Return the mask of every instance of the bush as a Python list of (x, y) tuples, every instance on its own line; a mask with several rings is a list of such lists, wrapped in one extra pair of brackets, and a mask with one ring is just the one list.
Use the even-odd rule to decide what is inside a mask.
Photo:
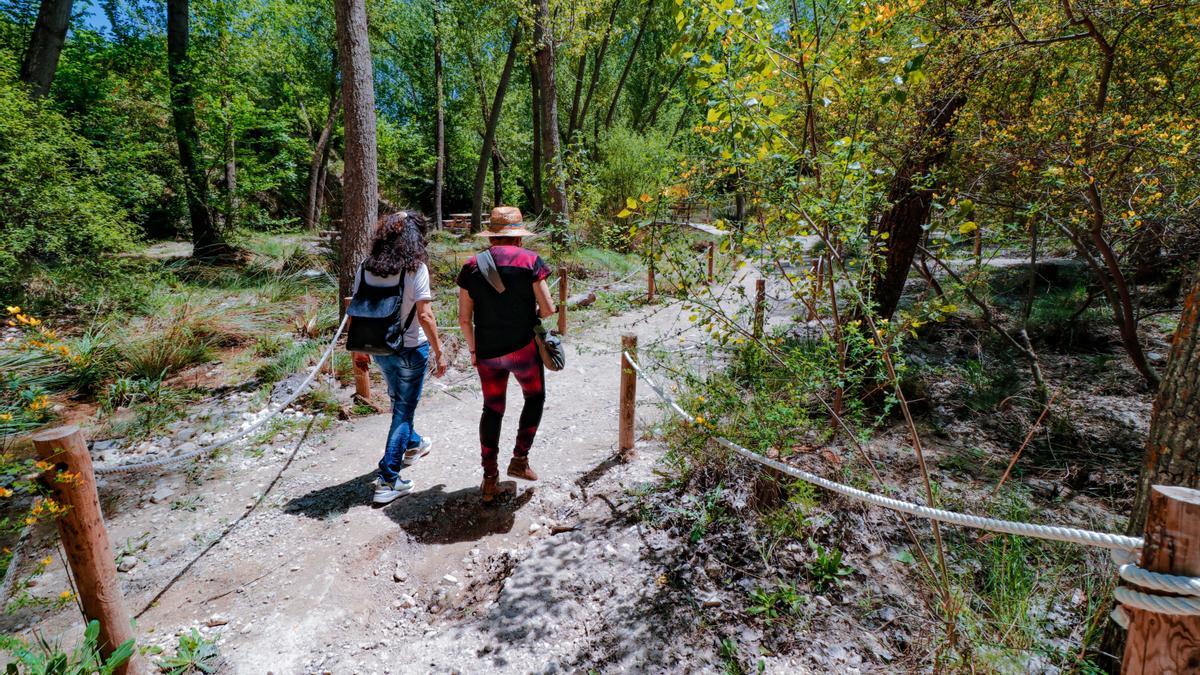
[(42, 102), (32, 101), (20, 85), (11, 84), (15, 67), (8, 56), (0, 55), (0, 292), (17, 294), (29, 270), (37, 264), (70, 265), (75, 275), (100, 272), (111, 254), (129, 247), (135, 233), (115, 199), (100, 188), (96, 177), (99, 171), (98, 158), (89, 143), (77, 135), (69, 122)]

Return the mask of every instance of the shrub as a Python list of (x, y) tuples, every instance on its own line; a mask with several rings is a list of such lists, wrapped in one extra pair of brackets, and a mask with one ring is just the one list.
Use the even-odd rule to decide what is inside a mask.
[(39, 636), (34, 644), (9, 636), (0, 636), (0, 649), (11, 655), (8, 673), (24, 672), (33, 675), (77, 675), (90, 674), (109, 675), (133, 656), (135, 645), (132, 639), (123, 643), (106, 659), (100, 654), (98, 642), (100, 624), (93, 619), (86, 627), (82, 643), (70, 652), (64, 651), (60, 645), (50, 643), (43, 637)]
[(42, 102), (31, 100), (22, 87), (12, 83), (15, 66), (8, 55), (0, 55), (0, 291), (17, 294), (29, 270), (37, 264), (70, 265), (75, 275), (100, 273), (113, 253), (129, 247), (135, 232), (115, 199), (100, 188), (97, 177), (100, 170), (98, 157), (88, 142), (77, 134), (69, 121)]

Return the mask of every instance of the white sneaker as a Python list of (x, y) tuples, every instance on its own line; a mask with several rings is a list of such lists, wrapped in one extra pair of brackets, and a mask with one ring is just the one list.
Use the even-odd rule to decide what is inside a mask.
[(373, 482), (374, 492), (372, 502), (377, 505), (388, 504), (400, 497), (405, 496), (413, 490), (413, 481), (398, 478), (391, 484), (384, 482), (377, 477)]
[(405, 454), (402, 464), (405, 467), (411, 466), (419, 459), (429, 454), (432, 447), (432, 441), (427, 437), (423, 437), (418, 447), (408, 449)]

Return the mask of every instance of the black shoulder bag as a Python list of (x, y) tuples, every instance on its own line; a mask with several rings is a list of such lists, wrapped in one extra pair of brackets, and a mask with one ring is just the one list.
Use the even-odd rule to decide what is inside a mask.
[(404, 274), (402, 270), (399, 282), (395, 288), (369, 285), (365, 279), (364, 268), (361, 264), (358, 271), (356, 290), (345, 312), (351, 319), (348, 329), (346, 346), (349, 351), (380, 355), (395, 354), (404, 348), (404, 337), (415, 318), (416, 302), (406, 318), (401, 322), (402, 301), (404, 286)]
[[(546, 369), (553, 371), (561, 371), (565, 366), (565, 350), (557, 331), (546, 331), (539, 319), (534, 328), (535, 340), (537, 344), (539, 355)], [(477, 265), (489, 283), (498, 293), (503, 294), (506, 288), (500, 276), (494, 260), (489, 251), (484, 251), (476, 255), (476, 261)]]

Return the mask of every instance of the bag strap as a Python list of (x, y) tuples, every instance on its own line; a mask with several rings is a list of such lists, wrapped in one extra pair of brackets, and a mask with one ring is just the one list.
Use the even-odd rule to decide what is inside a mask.
[(485, 250), (476, 255), (476, 261), (477, 265), (491, 286), (499, 293), (504, 293), (506, 289), (490, 251)]

